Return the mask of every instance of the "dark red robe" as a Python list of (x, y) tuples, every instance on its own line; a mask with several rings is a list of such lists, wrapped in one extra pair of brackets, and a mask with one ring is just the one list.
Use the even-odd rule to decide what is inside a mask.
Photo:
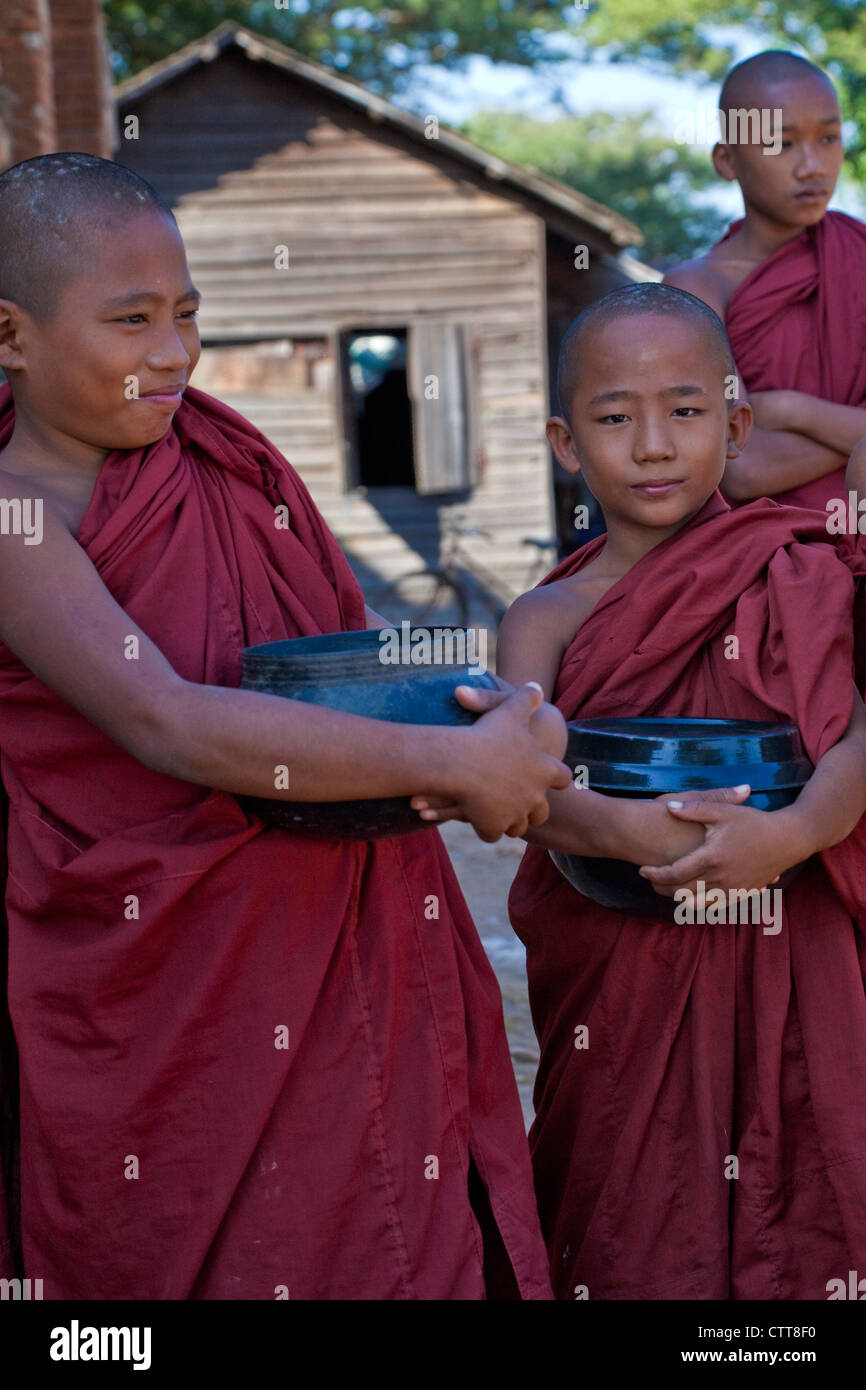
[[(858, 406), (866, 405), (866, 224), (839, 212), (827, 212), (820, 222), (789, 241), (756, 267), (737, 288), (727, 308), (726, 327), (736, 361), (748, 393), (791, 388), (839, 404)], [(844, 466), (799, 487), (776, 495), (775, 501), (823, 510), (829, 498), (845, 497)], [(742, 224), (741, 220), (732, 224), (722, 241), (728, 239)]]
[[(477, 1299), (485, 1296), (483, 1265), (497, 1289), (507, 1287), (502, 1239), (523, 1298), (551, 1297), (522, 1118), (504, 1030), (499, 990), (436, 831), (377, 843), (298, 840), (245, 812), (233, 796), (176, 780), (140, 765), (0, 647), (0, 739), (2, 778), (11, 803), (8, 832), (9, 1008), (20, 1055), (21, 1219), (25, 1275), (43, 1280), (45, 1299)], [(142, 451), (112, 453), (105, 461), (78, 537), (110, 591), (186, 680), (237, 686), (244, 645), (364, 626), (363, 598), (344, 558), (294, 471), (248, 421), (192, 388), (163, 439)], [(0, 399), (0, 447), (10, 438), (12, 413), (7, 389)], [(275, 505), (289, 506), (291, 529), (276, 529)]]
[[(844, 843), (813, 859), (785, 892), (783, 928), (774, 936), (758, 925), (673, 925), (605, 910), (575, 892), (540, 847), (528, 847), (509, 898), (512, 923), (526, 946), (530, 997), (541, 1053), (530, 1142), (555, 1294), (568, 1299), (583, 1285), (590, 1299), (825, 1299), (827, 1280), (866, 1268), (866, 947), (859, 919), (866, 897), (863, 822)], [(566, 717), (662, 715), (792, 721), (799, 726), (814, 763), (845, 731), (852, 704), (851, 578), (828, 543), (821, 515), (761, 500), (732, 512), (717, 493), (689, 526), (657, 546), (603, 597), (579, 630), (563, 660), (554, 699)], [(564, 562), (545, 582), (581, 570), (605, 544), (599, 537)], [(725, 637), (739, 638), (739, 657), (726, 660)]]

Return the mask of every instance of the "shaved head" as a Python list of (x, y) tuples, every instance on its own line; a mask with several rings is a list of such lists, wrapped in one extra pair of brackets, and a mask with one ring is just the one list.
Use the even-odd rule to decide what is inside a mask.
[(791, 81), (818, 80), (825, 84), (828, 90), (835, 96), (835, 89), (830, 78), (823, 70), (804, 58), (784, 50), (768, 50), (757, 54), (735, 65), (728, 74), (723, 85), (719, 99), (719, 109), (726, 112), (760, 104), (756, 98), (766, 86)]
[(39, 156), (20, 163), (0, 173), (0, 299), (11, 300), (41, 322), (50, 321), (57, 312), (64, 286), (85, 269), (94, 269), (94, 240), (98, 231), (119, 231), (124, 221), (143, 211), (156, 212), (174, 222), (171, 207), (146, 181), (121, 165), (84, 153), (64, 152)]
[(652, 314), (691, 322), (699, 331), (705, 341), (707, 353), (718, 363), (721, 379), (735, 375), (735, 365), (724, 326), (717, 314), (700, 299), (681, 289), (656, 283), (645, 283), (616, 289), (589, 306), (572, 323), (566, 333), (560, 348), (557, 370), (557, 392), (560, 414), (570, 420), (572, 400), (580, 378), (581, 365), (589, 349), (593, 335), (609, 324), (620, 319)]

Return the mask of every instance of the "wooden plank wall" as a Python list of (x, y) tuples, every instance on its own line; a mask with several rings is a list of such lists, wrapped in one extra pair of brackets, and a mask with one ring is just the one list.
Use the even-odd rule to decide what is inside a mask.
[[(417, 497), (409, 490), (346, 491), (336, 386), (305, 401), (295, 391), (282, 402), (247, 396), (229, 400), (253, 418), (298, 468), (374, 598), (377, 575), (387, 578), (436, 555), (438, 526), (455, 509), (494, 534), (490, 542), (476, 541), (478, 558), (498, 573), (510, 593), (521, 591), (532, 556), (521, 538), (553, 534), (549, 454), (543, 432), (548, 388), (545, 298), (545, 227), (540, 217), (468, 178), (454, 162), (426, 152), (314, 88), (231, 52), (120, 110), (140, 116), (140, 139), (124, 143), (118, 155), (174, 201), (195, 282), (205, 295), (200, 319), (204, 342), (335, 335), (341, 328), (410, 325), (431, 316), (469, 323), (479, 347), (483, 478), (467, 502)], [(274, 247), (288, 246), (289, 269), (275, 269)]]

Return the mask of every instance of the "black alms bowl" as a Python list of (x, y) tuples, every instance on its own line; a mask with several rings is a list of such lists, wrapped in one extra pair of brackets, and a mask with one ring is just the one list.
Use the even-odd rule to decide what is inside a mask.
[[(261, 644), (245, 649), (242, 655), (242, 688), (270, 693), (388, 722), (423, 725), (469, 725), (477, 718), (457, 702), (453, 692), (458, 685), (496, 689), (494, 678), (473, 666), (474, 648), (471, 639), (467, 655), (466, 638), (444, 636), (445, 629), (411, 629), (412, 643), (397, 629), (354, 631)], [(431, 827), (411, 807), (408, 797), (334, 802), (305, 802), (244, 798), (244, 804), (278, 827), (314, 838), (367, 839), (398, 835)], [(414, 635), (425, 632), (430, 635), (425, 647), (425, 639)]]
[[(569, 742), (564, 760), (572, 770), (587, 769), (580, 779), (597, 792), (619, 797), (649, 799), (674, 792), (750, 784), (752, 792), (745, 804), (762, 810), (777, 810), (793, 802), (812, 771), (796, 727), (756, 721), (649, 717), (624, 719), (590, 719), (568, 723)], [(638, 915), (673, 921), (674, 902), (657, 894), (633, 865), (617, 860), (582, 857), (550, 851), (554, 864), (577, 891), (603, 906)], [(785, 887), (800, 869), (796, 866), (785, 873), (774, 887)]]

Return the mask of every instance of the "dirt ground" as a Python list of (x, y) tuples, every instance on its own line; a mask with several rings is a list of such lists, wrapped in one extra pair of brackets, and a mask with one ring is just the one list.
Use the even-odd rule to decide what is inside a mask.
[(524, 949), (510, 926), (507, 913), (507, 896), (525, 847), (524, 841), (505, 838), (494, 844), (486, 844), (479, 839), (468, 825), (451, 822), (442, 827), (442, 835), (486, 951), (496, 973), (502, 993), (506, 1030), (527, 1129), (533, 1117), (532, 1092), (539, 1053), (531, 1021), (527, 993)]

